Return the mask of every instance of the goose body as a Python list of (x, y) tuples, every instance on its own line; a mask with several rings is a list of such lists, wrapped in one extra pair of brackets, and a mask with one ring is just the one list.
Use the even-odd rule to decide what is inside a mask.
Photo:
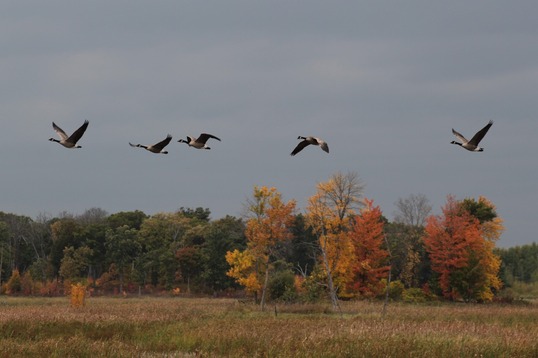
[(60, 140), (52, 138), (49, 139), (49, 141), (53, 141), (58, 143), (67, 148), (82, 148), (77, 143), (80, 139), (88, 127), (89, 121), (86, 119), (82, 126), (78, 128), (74, 133), (69, 136), (59, 127), (53, 122), (52, 123), (53, 128), (56, 132), (60, 138)]
[(133, 144), (129, 142), (130, 146), (135, 147), (143, 148), (153, 153), (160, 154), (168, 154), (168, 152), (163, 150), (170, 142), (172, 138), (172, 136), (168, 134), (166, 138), (160, 142), (157, 143), (149, 146), (140, 144)]
[(203, 133), (197, 138), (192, 137), (190, 136), (186, 136), (187, 140), (181, 139), (177, 142), (189, 144), (187, 145), (198, 149), (212, 149), (206, 145), (207, 140), (211, 138), (221, 141), (221, 139), (213, 135), (205, 133)]
[(472, 140), (467, 140), (463, 135), (453, 129), (452, 128), (452, 133), (462, 142), (452, 141), (451, 144), (459, 145), (467, 150), (475, 152), (482, 152), (484, 149), (478, 146), (478, 145), (493, 124), (493, 121), (490, 120), (487, 125), (475, 134), (471, 139)]
[(328, 153), (329, 153), (329, 148), (326, 142), (319, 138), (310, 136), (306, 137), (300, 136), (296, 139), (302, 139), (302, 140), (294, 149), (291, 153), (292, 156), (294, 156), (307, 146), (310, 145), (315, 145), (319, 146), (322, 150)]

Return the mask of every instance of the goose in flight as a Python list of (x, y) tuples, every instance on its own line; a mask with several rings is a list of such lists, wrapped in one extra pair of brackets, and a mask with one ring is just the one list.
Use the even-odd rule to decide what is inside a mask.
[(217, 137), (210, 134), (204, 133), (203, 133), (197, 138), (186, 136), (187, 140), (181, 139), (177, 141), (181, 143), (187, 143), (189, 147), (190, 146), (199, 149), (212, 149), (206, 145), (207, 140), (211, 138), (221, 141), (221, 139)]
[(168, 154), (168, 152), (163, 150), (170, 142), (172, 138), (172, 137), (169, 133), (166, 138), (160, 142), (153, 145), (145, 146), (147, 145), (136, 144), (136, 145), (129, 142), (130, 146), (143, 148), (153, 153), (162, 154)]
[(493, 121), (490, 120), (487, 125), (475, 134), (471, 139), (472, 140), (467, 140), (463, 135), (453, 129), (452, 128), (452, 132), (461, 142), (452, 141), (451, 144), (455, 144), (460, 146), (470, 151), (478, 152), (482, 152), (483, 148), (479, 147), (478, 145), (493, 124)]
[(290, 155), (294, 156), (307, 146), (310, 145), (316, 145), (320, 146), (321, 149), (326, 152), (329, 153), (329, 148), (326, 142), (319, 138), (310, 136), (306, 137), (300, 136), (296, 139), (303, 139), (295, 148)]
[(70, 137), (59, 127), (53, 122), (52, 123), (53, 128), (56, 132), (60, 138), (60, 140), (55, 139), (50, 137), (49, 141), (53, 141), (58, 143), (62, 145), (67, 148), (81, 148), (81, 146), (76, 144), (80, 139), (88, 127), (89, 121), (86, 119), (82, 126), (77, 129)]

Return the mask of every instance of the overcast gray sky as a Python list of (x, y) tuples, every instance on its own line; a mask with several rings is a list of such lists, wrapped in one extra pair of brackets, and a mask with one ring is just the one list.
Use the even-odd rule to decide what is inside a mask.
[[(275, 186), (286, 199), (296, 199), (302, 212), (308, 197), (315, 193), (317, 183), (328, 180), (333, 173), (356, 171), (366, 186), (364, 195), (375, 200), (389, 219), (393, 218), (395, 200), (423, 192), (438, 214), (449, 193), (459, 198), (485, 196), (494, 202), (507, 229), (498, 245), (508, 247), (538, 241), (536, 232), (538, 193), (538, 122), (536, 116), (538, 105), (538, 2), (534, 1), (222, 1), (12, 1), (3, 1), (0, 16), (0, 107), (2, 151), (0, 155), (0, 210), (35, 217), (43, 212), (53, 216), (63, 211), (79, 214), (95, 206), (112, 213), (138, 209), (150, 214), (174, 211), (181, 207), (202, 207), (211, 209), (213, 219), (239, 214), (254, 185)], [(451, 127), (470, 137), (491, 119), (495, 123), (481, 144), (486, 151), (474, 154), (451, 144)], [(56, 136), (51, 127), (52, 120), (69, 133), (79, 127), (86, 118), (91, 122), (77, 150), (66, 149), (47, 140)], [(222, 142), (210, 141), (211, 151), (197, 150), (176, 142), (180, 137), (208, 132), (221, 138)], [(330, 155), (313, 146), (291, 158), (298, 135), (316, 135), (329, 142)], [(174, 137), (165, 156), (130, 147), (128, 141), (153, 145), (169, 133)]]

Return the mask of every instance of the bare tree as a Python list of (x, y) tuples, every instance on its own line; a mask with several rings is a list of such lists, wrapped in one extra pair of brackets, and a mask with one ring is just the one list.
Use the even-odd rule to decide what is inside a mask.
[(399, 253), (398, 257), (393, 257), (401, 262), (401, 271), (398, 278), (408, 287), (415, 287), (418, 283), (417, 279), (422, 257), (422, 249), (421, 238), (426, 220), (430, 214), (432, 208), (427, 197), (423, 194), (413, 194), (404, 199), (400, 198), (395, 203), (397, 210), (394, 215), (397, 223), (402, 224), (400, 231), (392, 234), (397, 237), (395, 251)]
[(108, 212), (100, 208), (94, 208), (96, 207), (85, 210), (85, 212), (77, 217), (77, 218), (81, 223), (89, 225), (94, 224), (96, 224), (104, 222), (109, 215)]
[(394, 215), (394, 221), (415, 227), (420, 227), (424, 226), (426, 218), (430, 215), (432, 208), (427, 197), (423, 194), (411, 194), (409, 197), (404, 199), (400, 198), (395, 203), (397, 210)]

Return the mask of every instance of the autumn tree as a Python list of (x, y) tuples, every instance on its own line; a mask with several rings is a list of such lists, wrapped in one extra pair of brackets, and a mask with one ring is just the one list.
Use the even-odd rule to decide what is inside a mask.
[(311, 227), (318, 239), (320, 259), (326, 279), (326, 283), (334, 310), (339, 309), (338, 296), (338, 289), (345, 287), (346, 283), (352, 280), (352, 274), (349, 268), (352, 262), (354, 253), (352, 242), (348, 233), (352, 227), (351, 222), (356, 210), (361, 206), (361, 198), (364, 186), (356, 173), (352, 172), (347, 174), (337, 173), (332, 176), (329, 181), (318, 184), (316, 194), (309, 198), (306, 217), (307, 225)]
[(482, 301), (491, 301), (494, 294), (493, 290), (499, 290), (502, 286), (502, 282), (500, 279), (499, 274), (501, 263), (500, 257), (496, 255), (494, 251), (496, 242), (500, 237), (504, 230), (503, 221), (497, 214), (495, 205), (486, 197), (480, 196), (478, 200), (467, 198), (460, 203), (460, 210), (464, 210), (479, 221), (483, 240), (481, 252), (473, 253), (469, 267), (462, 270), (461, 275), (467, 279), (463, 291), (467, 293), (467, 298)]
[[(267, 288), (272, 264), (276, 259), (280, 245), (293, 237), (290, 229), (294, 220), (295, 201), (291, 200), (284, 204), (281, 195), (275, 188), (259, 187), (254, 187), (253, 196), (247, 203), (247, 218), (245, 233), (247, 240), (247, 249), (250, 253), (244, 257), (253, 257), (251, 265), (256, 265), (259, 283), (261, 288), (261, 300), (260, 304), (263, 311), (265, 307)], [(234, 272), (233, 266), (228, 273), (231, 277)], [(261, 273), (264, 277), (261, 281)]]
[(261, 288), (259, 277), (255, 263), (256, 259), (252, 252), (248, 249), (242, 250), (235, 249), (235, 250), (226, 252), (225, 258), (230, 267), (231, 268), (227, 271), (227, 275), (233, 278), (248, 291), (256, 295)]
[(494, 242), (486, 238), (484, 229), (478, 218), (472, 215), (461, 202), (456, 201), (453, 196), (448, 196), (446, 205), (442, 208), (443, 214), (439, 216), (430, 216), (426, 222), (424, 242), (431, 260), (432, 270), (439, 274), (439, 285), (444, 296), (451, 299), (458, 299), (488, 301), (492, 299), (493, 295), (492, 290), (500, 288), (500, 281), (497, 276), (500, 262), (493, 252)]
[(381, 279), (387, 276), (389, 268), (386, 264), (388, 253), (383, 247), (384, 243), (384, 223), (379, 206), (373, 206), (373, 200), (365, 199), (365, 206), (355, 218), (352, 224), (352, 230), (348, 233), (353, 243), (354, 253), (354, 258), (351, 268), (353, 275), (353, 280), (347, 284), (348, 290), (359, 295), (367, 298), (374, 297), (381, 293), (385, 287)]

